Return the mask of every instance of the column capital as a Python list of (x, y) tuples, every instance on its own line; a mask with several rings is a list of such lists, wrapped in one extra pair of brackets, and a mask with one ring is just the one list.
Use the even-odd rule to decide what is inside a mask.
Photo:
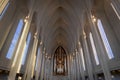
[(34, 39), (36, 39), (37, 38), (38, 40), (38, 32), (35, 32), (34, 35)]
[(41, 40), (39, 43), (41, 47), (43, 43), (43, 42)]
[(86, 34), (84, 30), (83, 31), (82, 38), (83, 36), (85, 40), (86, 37)]

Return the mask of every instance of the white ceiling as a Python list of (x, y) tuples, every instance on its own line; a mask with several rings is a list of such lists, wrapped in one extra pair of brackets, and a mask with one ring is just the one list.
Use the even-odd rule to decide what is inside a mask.
[[(67, 52), (72, 53), (75, 49), (79, 41), (79, 38), (82, 31), (83, 24), (85, 24), (86, 18), (84, 18), (86, 15), (87, 8), (86, 4), (89, 4), (91, 0), (40, 0), (36, 0), (36, 6), (35, 4), (36, 10), (36, 24), (40, 29), (40, 39), (43, 43), (44, 46), (46, 50), (46, 53), (51, 54), (49, 53), (54, 53), (54, 50), (60, 45), (62, 45), (65, 49)], [(85, 1), (86, 1), (88, 2), (86, 3)]]

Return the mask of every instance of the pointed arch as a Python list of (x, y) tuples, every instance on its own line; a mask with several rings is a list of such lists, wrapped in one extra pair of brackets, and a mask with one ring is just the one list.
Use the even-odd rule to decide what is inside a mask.
[(54, 54), (53, 61), (53, 74), (56, 75), (63, 75), (63, 76), (67, 75), (67, 56), (65, 51), (63, 47), (61, 46), (59, 46), (56, 50)]

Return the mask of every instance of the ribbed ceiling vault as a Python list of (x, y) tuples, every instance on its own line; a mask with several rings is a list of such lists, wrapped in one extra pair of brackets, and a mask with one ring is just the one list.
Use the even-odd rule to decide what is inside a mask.
[(37, 26), (40, 27), (40, 38), (43, 43), (44, 47), (46, 48), (46, 52), (49, 54), (54, 53), (54, 50), (60, 45), (62, 46), (70, 53), (75, 49), (77, 44), (78, 44), (79, 38), (82, 28), (81, 23), (82, 25), (81, 21), (83, 18), (83, 14), (85, 10), (84, 5), (84, 0), (38, 0), (37, 3), (36, 7), (37, 17)]

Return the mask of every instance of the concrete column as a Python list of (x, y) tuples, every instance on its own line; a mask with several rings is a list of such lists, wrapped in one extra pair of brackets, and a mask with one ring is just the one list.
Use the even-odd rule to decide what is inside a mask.
[(71, 79), (76, 80), (75, 69), (75, 63), (74, 65), (75, 61), (75, 59), (72, 55), (72, 76), (73, 78)]
[(86, 80), (85, 79), (84, 71), (82, 58), (81, 49), (80, 44), (78, 47), (78, 54), (80, 67), (80, 72), (82, 79), (82, 80)]
[[(0, 51), (4, 49), (3, 46), (4, 48), (4, 43), (5, 45), (7, 40), (8, 42), (8, 35), (11, 35), (9, 34), (11, 30), (14, 26), (14, 23), (15, 25), (18, 19), (18, 16), (19, 18), (21, 14), (19, 13), (21, 12), (18, 13), (19, 8), (17, 11), (16, 6), (16, 1), (9, 0), (9, 8), (7, 8), (7, 12), (6, 10), (3, 16), (4, 17), (0, 17)], [(7, 15), (7, 16), (6, 17), (6, 15)], [(13, 16), (14, 16), (14, 17), (13, 18)], [(5, 47), (5, 49), (6, 49), (6, 48)]]
[(73, 56), (75, 56), (75, 60), (74, 64), (75, 68), (75, 75), (76, 79), (74, 80), (78, 80), (79, 73), (77, 72), (79, 71), (78, 68), (77, 58), (76, 54), (77, 56), (77, 51), (75, 51), (75, 55)]
[(96, 48), (98, 55), (99, 60), (104, 74), (105, 78), (105, 80), (112, 80), (111, 75), (109, 69), (107, 60), (106, 56), (105, 52), (106, 53), (103, 43), (98, 32), (97, 27), (92, 21), (91, 17), (89, 16), (91, 16), (90, 13), (88, 18), (90, 22), (91, 27), (90, 25), (93, 36), (95, 44), (97, 47)]
[(44, 58), (44, 63), (43, 72), (43, 76), (42, 76), (44, 79), (45, 80), (46, 76), (45, 75), (46, 71), (45, 73), (46, 67), (46, 61), (47, 61), (45, 57)]
[(41, 61), (40, 66), (40, 70), (39, 75), (40, 77), (42, 71), (42, 67), (43, 63), (42, 65), (43, 60), (43, 56), (42, 52), (43, 54), (42, 48), (41, 46), (41, 54), (40, 61), (41, 59), (40, 63)]
[(38, 80), (39, 76), (39, 74), (40, 68), (39, 70), (40, 64), (40, 45), (38, 44), (39, 45), (38, 48), (36, 60), (35, 66), (36, 64), (35, 69), (35, 80)]
[(29, 61), (31, 62), (29, 64), (27, 76), (25, 80), (29, 80), (33, 78), (34, 70), (35, 66), (36, 54), (38, 42), (38, 40), (35, 36), (34, 41), (32, 51), (32, 53)]
[(46, 73), (47, 77), (46, 75), (47, 79), (45, 80), (50, 80), (50, 74), (51, 70), (50, 66), (51, 68), (50, 58), (48, 58), (47, 69), (47, 75)]
[(40, 80), (43, 80), (44, 76), (44, 71), (45, 67), (44, 69), (45, 65), (45, 59), (44, 55), (41, 56), (43, 57), (42, 64), (40, 77)]
[(30, 62), (31, 55), (32, 53), (33, 44), (34, 40), (32, 35), (31, 38), (30, 44), (28, 50), (27, 58), (26, 59), (26, 63), (24, 64), (25, 66), (25, 70), (24, 68), (25, 72), (24, 70), (23, 80), (25, 80), (27, 75)]
[(49, 76), (50, 80), (54, 80), (52, 79), (53, 77), (53, 55), (50, 62), (50, 67), (51, 65), (49, 72), (50, 70), (50, 75)]
[(30, 77), (32, 80), (35, 74), (35, 66), (36, 58), (36, 54), (35, 56), (34, 54), (33, 59), (31, 62), (33, 63), (31, 67), (31, 73), (28, 73), (32, 75)]
[(69, 80), (71, 79), (71, 71), (70, 60), (70, 56), (68, 54), (67, 59), (67, 61), (68, 65), (67, 63), (68, 67), (68, 76)]
[(35, 63), (37, 64), (36, 69), (35, 80), (38, 80), (39, 78), (41, 66), (42, 58), (42, 50), (40, 44), (39, 47), (40, 49), (38, 54), (37, 55), (37, 60), (39, 60)]
[(53, 75), (52, 76), (53, 71), (52, 68), (53, 70), (52, 62), (53, 64), (52, 59), (50, 55), (49, 60), (49, 65), (50, 63), (49, 67), (48, 78), (48, 80), (51, 80), (51, 78)]
[[(79, 71), (81, 71), (81, 67), (79, 59), (80, 57), (79, 56), (79, 52), (77, 52), (77, 56), (76, 54), (77, 58), (78, 70), (77, 69), (78, 73), (78, 80), (81, 80), (82, 78), (81, 72)], [(84, 73), (83, 72), (83, 74), (84, 74)]]
[(119, 19), (120, 21), (120, 16), (119, 18), (120, 14), (120, 1), (118, 0), (110, 0), (108, 1), (110, 5), (112, 3), (114, 5), (115, 9), (117, 12), (118, 13), (117, 16)]
[[(21, 57), (22, 59), (22, 55), (21, 51), (23, 51), (23, 45), (25, 44), (27, 36), (30, 26), (32, 20), (34, 9), (33, 8), (33, 4), (32, 7), (30, 11), (28, 17), (29, 15), (29, 18), (24, 27), (23, 32), (20, 39), (17, 50), (15, 53), (16, 55), (12, 64), (10, 72), (8, 79), (9, 80), (15, 80), (15, 78), (17, 71), (20, 65), (21, 67), (21, 64), (20, 64), (22, 60)], [(34, 2), (33, 3), (34, 5)]]
[(86, 64), (87, 69), (88, 71), (88, 75), (90, 80), (94, 80), (93, 76), (93, 72), (92, 67), (91, 59), (89, 51), (88, 46), (86, 39), (86, 34), (82, 33), (85, 35), (82, 35), (82, 45), (84, 53)]
[[(100, 66), (101, 65), (97, 65), (95, 59), (94, 54), (92, 48), (93, 48), (90, 40), (90, 36), (89, 33), (91, 32), (88, 32), (89, 39), (88, 37), (87, 39), (88, 45), (90, 52), (91, 54), (92, 52), (91, 57), (92, 65), (93, 69), (97, 68), (96, 67)], [(93, 71), (94, 76), (94, 80), (98, 80), (97, 77), (96, 71), (94, 69)], [(99, 60), (99, 59), (98, 58), (98, 60)]]
[(75, 59), (75, 55), (73, 61), (72, 67), (73, 65), (72, 71), (73, 69), (73, 79), (76, 80), (76, 68)]
[(77, 80), (80, 80), (81, 76), (80, 74), (80, 70), (79, 59), (78, 52), (76, 50), (76, 59), (77, 71)]
[(46, 67), (47, 65), (46, 69), (47, 67), (46, 79), (47, 80), (51, 79), (50, 78), (50, 70), (51, 72), (50, 68), (51, 66), (50, 62), (50, 58), (48, 56), (47, 61)]
[(69, 62), (70, 74), (70, 80), (72, 80), (72, 73), (73, 75), (72, 68), (72, 58), (70, 54), (69, 56)]
[(71, 80), (75, 80), (74, 77), (74, 66), (73, 65), (74, 61), (72, 56), (71, 58), (71, 73), (72, 71), (71, 78), (72, 76)]
[[(23, 15), (20, 14), (20, 12), (16, 12), (16, 14), (13, 19), (15, 19), (8, 22), (10, 22), (10, 25), (7, 25), (7, 28), (4, 28), (4, 30), (0, 29), (1, 33), (3, 30), (4, 32), (2, 35), (2, 36), (1, 35), (0, 38), (1, 36), (0, 44), (0, 50), (2, 54), (1, 55), (2, 57), (0, 58), (2, 58), (6, 57), (6, 53), (7, 53), (10, 46), (12, 40), (17, 27), (19, 21)], [(0, 25), (1, 26), (5, 27), (4, 26), (4, 25)], [(3, 35), (4, 38), (2, 38), (2, 37)], [(6, 24), (5, 22), (4, 24)], [(8, 26), (9, 26), (9, 27), (8, 28)]]
[(47, 67), (49, 64), (48, 65), (48, 61), (47, 57), (45, 57), (45, 61), (44, 72), (44, 80), (47, 80)]
[(43, 57), (44, 59), (43, 54), (43, 50), (41, 46), (41, 54), (40, 61), (41, 59), (40, 63), (41, 61), (40, 66), (39, 76), (38, 80), (41, 80), (42, 71), (43, 61)]

